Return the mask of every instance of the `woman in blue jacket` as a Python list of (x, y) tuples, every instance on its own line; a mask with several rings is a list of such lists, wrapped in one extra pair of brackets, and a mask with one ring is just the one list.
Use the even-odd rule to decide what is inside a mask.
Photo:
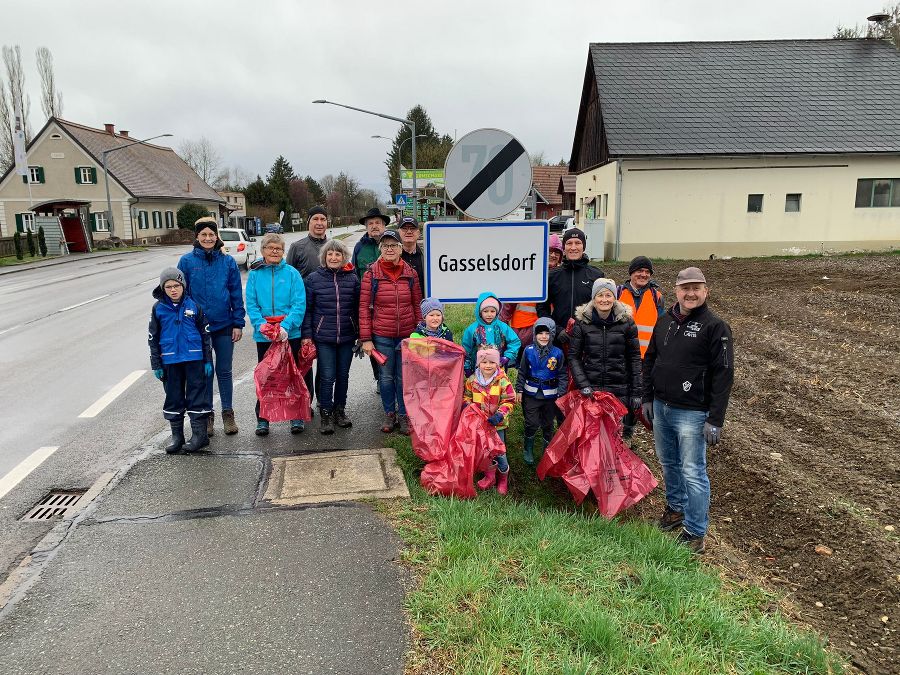
[(313, 341), (316, 345), (319, 377), (320, 433), (334, 434), (334, 424), (343, 429), (353, 425), (345, 412), (350, 369), (352, 361), (354, 344), (358, 336), (357, 320), (360, 292), (360, 281), (350, 260), (350, 252), (341, 241), (332, 239), (325, 243), (320, 250), (320, 267), (305, 277), (307, 308), (302, 329), (303, 342)]
[[(238, 432), (233, 409), (233, 385), (232, 368), (234, 344), (241, 339), (245, 320), (245, 313), (240, 272), (234, 259), (221, 251), (225, 244), (218, 238), (216, 218), (210, 216), (198, 218), (195, 224), (196, 237), (193, 251), (182, 256), (177, 265), (184, 275), (187, 283), (187, 293), (202, 309), (208, 321), (213, 351), (215, 355), (215, 374), (207, 377), (206, 392), (209, 407), (212, 411), (213, 385), (214, 379), (218, 379), (223, 425), (226, 434), (234, 434)], [(207, 417), (207, 435), (212, 436), (214, 432), (214, 412)]]
[[(295, 360), (301, 345), (301, 329), (306, 307), (306, 295), (303, 280), (298, 271), (284, 260), (285, 242), (281, 234), (271, 233), (262, 237), (261, 246), (263, 258), (252, 263), (246, 286), (246, 304), (249, 317), (254, 330), (254, 338), (257, 348), (258, 362), (262, 360), (272, 343), (260, 331), (268, 316), (284, 316), (278, 341), (288, 340)], [(255, 432), (258, 436), (269, 435), (269, 421), (259, 417), (260, 406), (258, 400), (256, 404), (257, 426)], [(303, 420), (292, 420), (290, 424), (291, 434), (297, 434), (303, 431), (305, 426)]]

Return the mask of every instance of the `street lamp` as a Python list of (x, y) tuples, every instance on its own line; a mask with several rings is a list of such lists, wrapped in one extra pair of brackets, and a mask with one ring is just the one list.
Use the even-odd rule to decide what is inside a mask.
[(399, 122), (410, 127), (411, 131), (412, 174), (414, 203), (416, 203), (417, 193), (416, 152), (416, 129), (414, 121), (368, 110), (335, 102), (322, 99), (312, 101), (315, 104), (329, 104)]
[(117, 147), (102, 151), (102, 161), (105, 180), (105, 185), (107, 204), (107, 213), (109, 233), (111, 239), (114, 235), (114, 222), (111, 204), (109, 185), (107, 159), (107, 155), (111, 153), (128, 147), (137, 144), (142, 144), (155, 139), (173, 136), (169, 133), (167, 133), (141, 140), (137, 140)]

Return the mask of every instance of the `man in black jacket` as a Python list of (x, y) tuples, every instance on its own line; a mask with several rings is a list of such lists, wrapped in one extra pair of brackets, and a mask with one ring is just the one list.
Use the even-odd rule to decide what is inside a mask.
[(605, 277), (603, 270), (589, 265), (589, 259), (585, 253), (586, 239), (584, 232), (574, 227), (565, 232), (563, 239), (564, 259), (561, 265), (549, 272), (547, 301), (538, 304), (537, 309), (539, 317), (552, 317), (558, 328), (556, 340), (560, 347), (568, 342), (569, 336), (566, 330), (569, 320), (574, 319), (577, 307), (592, 300), (592, 289), (594, 280)]
[(424, 258), (422, 249), (418, 244), (418, 238), (420, 230), (419, 225), (416, 219), (412, 217), (403, 217), (398, 227), (398, 232), (400, 236), (402, 247), (401, 258), (411, 266), (416, 271), (423, 297), (425, 297), (424, 272)]
[(645, 418), (652, 423), (657, 455), (661, 463), (665, 482), (667, 507), (658, 524), (661, 529), (668, 531), (683, 527), (677, 539), (697, 553), (703, 553), (708, 521), (710, 487), (706, 464), (706, 448), (718, 443), (733, 382), (733, 344), (730, 326), (707, 308), (708, 287), (703, 273), (696, 266), (679, 271), (675, 286), (676, 304), (657, 320), (643, 363), (644, 394), (642, 408)]

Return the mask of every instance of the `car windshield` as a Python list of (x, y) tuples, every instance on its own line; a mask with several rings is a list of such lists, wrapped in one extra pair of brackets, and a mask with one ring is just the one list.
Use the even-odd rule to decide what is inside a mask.
[(240, 237), (239, 233), (222, 230), (220, 230), (219, 235), (220, 239), (224, 241), (239, 241)]

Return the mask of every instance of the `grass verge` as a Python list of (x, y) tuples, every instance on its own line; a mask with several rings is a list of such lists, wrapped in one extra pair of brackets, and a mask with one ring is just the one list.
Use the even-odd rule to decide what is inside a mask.
[[(407, 608), (413, 630), (413, 642), (407, 661), (407, 673), (842, 673), (842, 662), (827, 650), (819, 636), (798, 629), (772, 609), (773, 599), (757, 588), (729, 581), (649, 524), (625, 518), (609, 521), (597, 516), (592, 504), (576, 507), (559, 481), (541, 483), (521, 459), (522, 419), (516, 411), (507, 437), (513, 480), (508, 498), (490, 492), (468, 501), (429, 497), (417, 482), (422, 465), (405, 437), (390, 437), (409, 485), (412, 499), (383, 502), (375, 505), (393, 524), (404, 543), (403, 560), (418, 576), (419, 586), (407, 596)], [(446, 318), (457, 340), (473, 317), (471, 304), (447, 307)]]

